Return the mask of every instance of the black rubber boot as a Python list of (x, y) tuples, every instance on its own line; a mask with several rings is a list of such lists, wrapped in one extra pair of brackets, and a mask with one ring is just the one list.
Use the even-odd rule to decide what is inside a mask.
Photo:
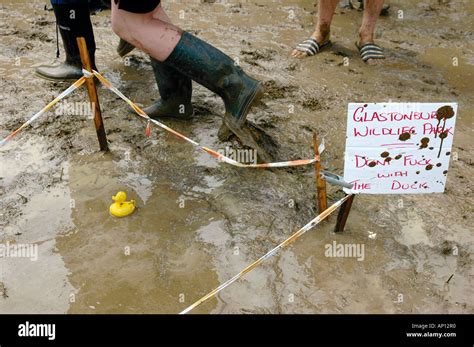
[(246, 126), (246, 118), (250, 109), (263, 96), (263, 89), (260, 82), (247, 75), (231, 58), (216, 48), (185, 31), (179, 42), (164, 64), (177, 70), (183, 74), (219, 95), (224, 101), (226, 112), (224, 119), (224, 123), (244, 144), (257, 150), (257, 155), (264, 161), (270, 160), (271, 156), (262, 146), (260, 136)]
[(188, 119), (192, 117), (194, 113), (191, 102), (192, 92), (192, 83), (191, 79), (185, 76), (175, 69), (160, 62), (155, 59), (151, 58), (151, 62), (160, 94), (161, 98), (149, 106), (143, 109), (151, 118), (169, 118)]
[(135, 48), (133, 45), (122, 39), (120, 39), (119, 43), (116, 50), (120, 57), (123, 57), (135, 49)]
[(92, 64), (95, 70), (95, 52), (96, 48), (92, 26), (90, 19), (88, 4), (83, 5), (53, 5), (53, 7), (59, 31), (63, 42), (66, 58), (63, 63), (52, 65), (45, 64), (37, 67), (35, 71), (40, 77), (52, 80), (76, 80), (83, 75), (79, 49), (77, 45), (76, 38), (81, 36), (85, 38)]

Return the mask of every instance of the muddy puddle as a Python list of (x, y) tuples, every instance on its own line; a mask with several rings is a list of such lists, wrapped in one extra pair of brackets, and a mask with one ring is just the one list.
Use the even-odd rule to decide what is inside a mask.
[[(334, 18), (331, 49), (311, 59), (299, 61), (288, 56), (294, 44), (311, 33), (315, 8), (311, 2), (301, 0), (198, 2), (164, 1), (166, 9), (177, 24), (208, 40), (239, 61), (243, 68), (264, 82), (266, 89), (264, 105), (249, 116), (281, 145), (279, 160), (312, 157), (311, 138), (314, 129), (326, 143), (322, 166), (342, 175), (347, 102), (380, 101), (459, 102), (459, 114), (445, 193), (419, 196), (357, 196), (345, 234), (333, 234), (335, 215), (193, 312), (201, 313), (432, 313), (473, 312), (473, 237), (472, 230), (473, 144), (472, 140), (474, 96), (469, 82), (474, 76), (472, 3), (468, 1), (391, 1), (390, 17), (381, 17), (376, 38), (388, 54), (383, 66), (369, 67), (360, 62), (354, 44), (362, 13), (340, 8)], [(38, 259), (0, 258), (0, 312), (70, 313), (177, 313), (222, 283), (315, 217), (314, 174), (311, 167), (260, 171), (229, 167), (155, 127), (150, 138), (144, 136), (146, 123), (128, 113), (126, 104), (103, 88), (99, 90), (111, 153), (99, 153), (92, 120), (86, 115), (57, 115), (54, 109), (0, 150), (0, 242), (38, 245)], [(2, 138), (50, 101), (68, 84), (42, 81), (31, 74), (35, 65), (55, 58), (54, 18), (41, 1), (0, 1), (0, 10), (3, 20), (0, 26), (0, 134)], [(145, 105), (159, 96), (146, 55), (135, 51), (124, 61), (115, 54), (117, 39), (110, 29), (110, 13), (106, 11), (92, 16), (98, 49), (97, 62), (99, 69), (132, 100)], [(224, 107), (219, 98), (196, 84), (193, 97), (197, 116), (189, 121), (163, 121), (207, 147), (222, 151), (238, 147), (237, 141), (221, 142), (216, 138)], [(139, 206), (134, 214), (120, 220), (108, 214), (112, 196), (122, 189)], [(334, 242), (364, 245), (364, 259), (326, 257), (325, 246)], [(80, 103), (88, 99), (84, 89), (68, 97), (67, 102)], [(344, 196), (337, 187), (329, 187), (328, 196), (332, 202)]]

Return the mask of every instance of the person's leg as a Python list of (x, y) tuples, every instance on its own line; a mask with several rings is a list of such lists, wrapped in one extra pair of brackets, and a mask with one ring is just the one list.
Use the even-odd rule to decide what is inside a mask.
[(173, 69), (202, 85), (220, 96), (224, 101), (226, 112), (224, 116), (224, 123), (241, 141), (244, 145), (257, 149), (257, 154), (264, 162), (272, 159), (268, 152), (259, 144), (261, 135), (254, 132), (246, 125), (246, 118), (250, 108), (263, 96), (263, 89), (260, 82), (247, 75), (240, 67), (235, 64), (234, 60), (220, 50), (189, 33), (181, 30), (172, 24), (163, 9), (160, 7), (151, 12), (143, 14), (136, 14), (121, 10), (115, 3), (112, 8), (112, 26), (117, 35), (139, 48), (166, 67)]
[(94, 60), (96, 46), (90, 17), (88, 4), (87, 0), (72, 2), (71, 3), (59, 0), (51, 0), (58, 28), (63, 44), (66, 58), (63, 63), (54, 65), (46, 64), (37, 67), (35, 71), (38, 76), (52, 80), (76, 80), (82, 76), (82, 66), (79, 51), (76, 40), (77, 37), (85, 37), (92, 62), (95, 68), (95, 58)]
[[(158, 99), (150, 105), (144, 108), (143, 111), (152, 118), (168, 118), (187, 119), (191, 118), (194, 112), (191, 102), (192, 92), (192, 83), (190, 78), (184, 75), (172, 67), (166, 64), (150, 55), (151, 64), (160, 95), (160, 99)], [(172, 24), (171, 20), (159, 4), (155, 9), (146, 15), (147, 20), (158, 20), (164, 23)], [(169, 55), (169, 52), (159, 51), (161, 57)], [(131, 45), (122, 38), (121, 41), (126, 45)], [(115, 26), (120, 25), (120, 23), (114, 22)], [(127, 41), (133, 38), (128, 36)], [(140, 41), (141, 37), (134, 39)], [(143, 47), (149, 44), (142, 44)], [(135, 112), (131, 107), (130, 111)], [(154, 54), (158, 53), (155, 50)]]
[[(160, 5), (153, 11), (145, 14), (139, 13), (134, 13), (119, 9), (118, 5), (112, 0), (112, 27), (114, 32), (124, 40), (135, 46), (161, 62), (165, 61), (177, 45), (182, 35), (182, 30), (172, 24)], [(165, 18), (169, 21), (165, 21), (159, 18)]]
[[(329, 40), (330, 28), (335, 9), (339, 1), (340, 0), (319, 0), (318, 7), (317, 23), (316, 24), (315, 30), (311, 36), (320, 46), (324, 44)], [(295, 49), (292, 53), (293, 57), (301, 58), (307, 56), (307, 53)]]
[[(358, 46), (362, 46), (365, 44), (374, 42), (374, 35), (376, 23), (381, 11), (383, 6), (384, 0), (372, 0), (368, 1), (366, 0), (365, 3), (362, 23), (359, 32), (359, 39)], [(365, 62), (372, 65), (377, 64), (381, 59), (369, 59)]]

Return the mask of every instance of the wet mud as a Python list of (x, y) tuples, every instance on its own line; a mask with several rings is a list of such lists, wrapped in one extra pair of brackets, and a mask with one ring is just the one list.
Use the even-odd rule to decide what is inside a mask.
[[(381, 66), (368, 67), (360, 59), (354, 44), (362, 13), (338, 8), (331, 31), (333, 46), (310, 59), (296, 60), (289, 55), (295, 44), (311, 35), (315, 8), (311, 2), (299, 0), (262, 1), (186, 2), (165, 0), (163, 4), (177, 24), (222, 49), (265, 86), (263, 104), (249, 113), (249, 119), (278, 143), (278, 158), (286, 160), (312, 157), (312, 131), (325, 141), (322, 167), (342, 175), (344, 154), (347, 103), (400, 101), (460, 103), (445, 194), (402, 196), (357, 196), (344, 233), (334, 234), (335, 215), (193, 312), (204, 313), (474, 313), (472, 208), (473, 204), (473, 110), (474, 44), (472, 26), (473, 3), (469, 1), (390, 1), (390, 16), (380, 18), (376, 39), (388, 56)], [(177, 313), (244, 268), (317, 215), (313, 167), (261, 170), (239, 169), (224, 164), (155, 127), (145, 136), (146, 123), (128, 112), (128, 106), (101, 86), (99, 93), (111, 153), (100, 153), (92, 120), (88, 115), (57, 115), (53, 109), (0, 150), (0, 242), (38, 244), (38, 260), (0, 257), (0, 313)], [(55, 57), (55, 23), (51, 12), (44, 11), (44, 1), (0, 1), (0, 52), (0, 137), (5, 137), (69, 85), (41, 80), (32, 75), (35, 65)], [(145, 106), (159, 96), (148, 58), (136, 50), (124, 60), (114, 52), (119, 39), (110, 30), (110, 12), (92, 15), (97, 44), (97, 66), (128, 97)], [(235, 137), (223, 142), (217, 138), (224, 111), (223, 101), (204, 88), (194, 84), (195, 117), (190, 121), (166, 120), (166, 124), (212, 149), (242, 148)], [(136, 213), (120, 220), (108, 214), (112, 194), (124, 189), (130, 199), (138, 201)], [(365, 245), (365, 259), (326, 257), (324, 246), (333, 242)], [(87, 92), (81, 89), (66, 99), (69, 103), (87, 101)], [(338, 187), (328, 186), (330, 203), (344, 196)], [(400, 160), (398, 153), (381, 153), (382, 160)], [(419, 147), (426, 151), (430, 141), (421, 142)], [(403, 10), (403, 20), (397, 18), (398, 10)]]

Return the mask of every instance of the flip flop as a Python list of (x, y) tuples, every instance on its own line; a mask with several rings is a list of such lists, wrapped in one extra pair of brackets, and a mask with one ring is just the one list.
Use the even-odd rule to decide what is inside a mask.
[(360, 46), (357, 42), (356, 45), (357, 49), (358, 48), (361, 59), (365, 62), (366, 62), (370, 59), (385, 59), (385, 56), (381, 47), (372, 42), (368, 42)]
[(305, 40), (297, 45), (295, 49), (301, 52), (305, 52), (307, 56), (312, 56), (318, 53), (323, 49), (328, 47), (331, 45), (331, 41), (329, 40), (322, 44), (319, 44), (314, 38), (310, 37), (309, 39)]

